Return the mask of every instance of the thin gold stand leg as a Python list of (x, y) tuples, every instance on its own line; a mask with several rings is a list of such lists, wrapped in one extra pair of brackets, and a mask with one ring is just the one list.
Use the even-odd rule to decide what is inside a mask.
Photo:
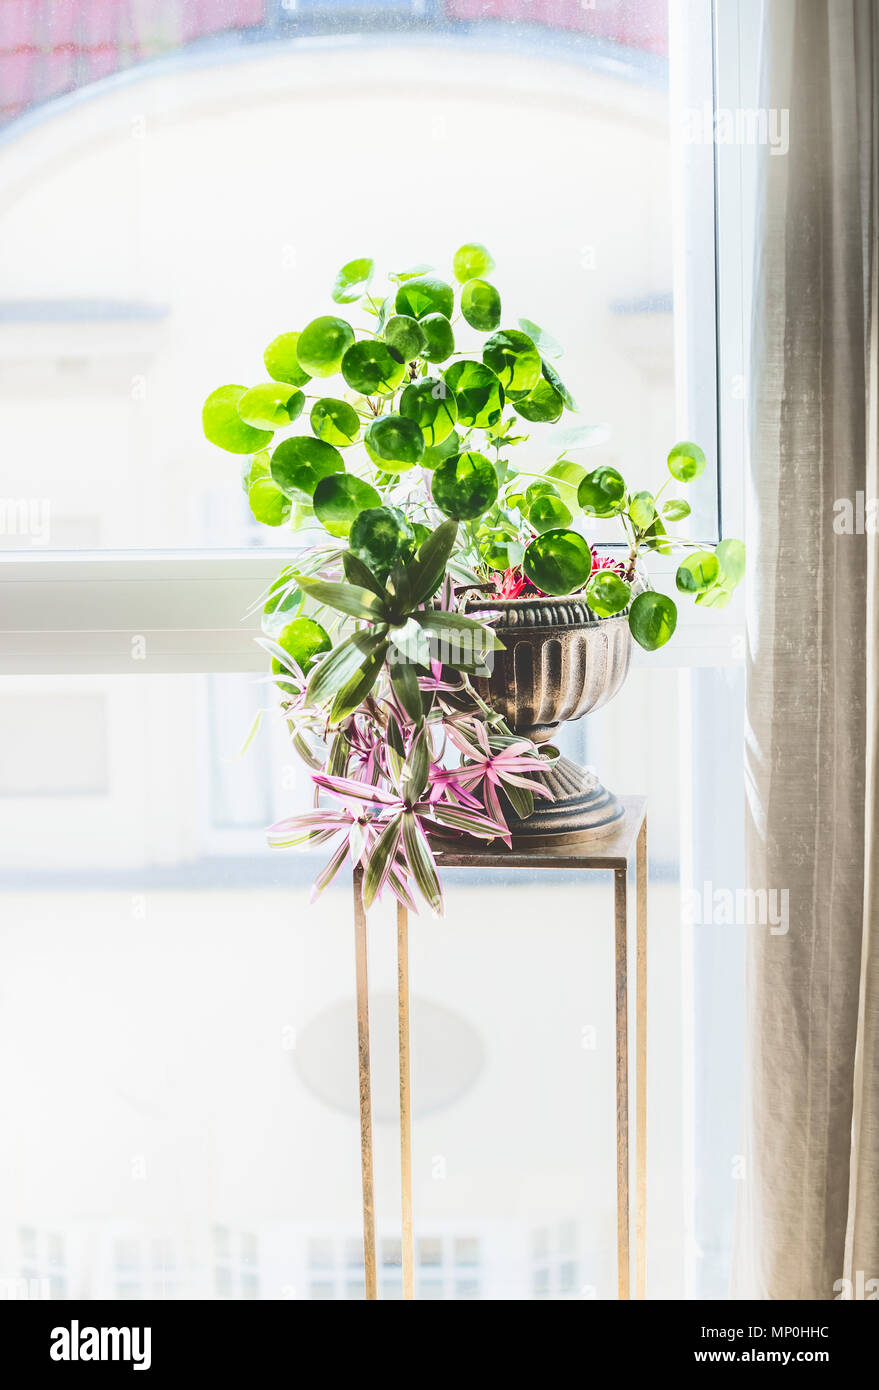
[(646, 816), (637, 839), (636, 861), (637, 899), (636, 972), (636, 1151), (636, 1299), (643, 1300), (646, 1296), (646, 1188), (647, 1166), (647, 827)]
[(629, 1236), (628, 1053), (627, 981), (627, 875), (625, 869), (615, 869), (614, 875), (616, 1033), (617, 1168), (618, 1285), (618, 1298), (627, 1301), (630, 1297)]
[(360, 1117), (365, 1294), (367, 1300), (377, 1300), (377, 1284), (371, 1098), (370, 1065), (370, 1044), (368, 1006), (367, 923), (362, 898), (363, 870), (358, 864), (353, 873), (358, 1054), (359, 1101)]
[(412, 1179), (409, 998), (408, 937), (408, 913), (404, 906), (398, 902), (397, 909), (398, 1006), (399, 1068), (401, 1167), (402, 1239), (402, 1276), (404, 1300), (414, 1300), (414, 1261)]

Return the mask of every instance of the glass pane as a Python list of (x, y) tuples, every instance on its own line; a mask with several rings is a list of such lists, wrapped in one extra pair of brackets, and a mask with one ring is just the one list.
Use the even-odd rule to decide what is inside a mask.
[(5, 420), (0, 546), (23, 551), (286, 545), (290, 535), (257, 526), (237, 480), (242, 459), (216, 451), (200, 434), (200, 403), (221, 382), (263, 380), (262, 350), (269, 340), (327, 311), (335, 271), (353, 256), (373, 255), (386, 272), (422, 260), (445, 266), (457, 244), (474, 235), (492, 248), (508, 313), (541, 322), (568, 348), (562, 373), (588, 424), (601, 426), (583, 460), (622, 465), (637, 459), (643, 488), (660, 479), (674, 430), (673, 334), (666, 0), (555, 0), (424, 0), (350, 3), (165, 0), (159, 7), (83, 0), (88, 26), (72, 28), (70, 6), (21, 4), (0, 44), (7, 124), (0, 140), (0, 258), (16, 272), (0, 300), (0, 402)]
[[(288, 775), (294, 765), (280, 727), (267, 720), (246, 757), (235, 756), (266, 688), (250, 677), (146, 676), (7, 679), (2, 697), (18, 710), (39, 698), (43, 720), (66, 719), (65, 743), (33, 744), (14, 784), (0, 789), (0, 970), (4, 983), (0, 1054), (15, 1061), (0, 1072), (0, 1104), (9, 1138), (0, 1155), (0, 1186), (17, 1194), (10, 1230), (0, 1239), (0, 1264), (15, 1278), (62, 1279), (66, 1297), (315, 1298), (363, 1298), (350, 883), (345, 873), (311, 908), (307, 903), (319, 856), (268, 851), (263, 821), (306, 806), (309, 788)], [(416, 1285), (424, 1299), (613, 1297), (616, 1254), (612, 917), (607, 875), (449, 872), (445, 920), (411, 919)], [(563, 731), (567, 753), (596, 764), (609, 787), (642, 790), (650, 797), (650, 1276), (654, 1289), (681, 1296), (687, 1204), (682, 1081), (687, 1065), (681, 962), (680, 839), (684, 798), (678, 756), (692, 730), (678, 672), (637, 667), (609, 707)], [(395, 930), (390, 902), (369, 916), (379, 1253), (388, 1297), (399, 1294)], [(0, 767), (5, 765), (20, 735), (0, 709)], [(711, 786), (717, 743), (700, 741), (701, 774)], [(715, 806), (716, 834), (732, 838), (731, 815)], [(250, 809), (236, 820), (227, 813), (236, 800)]]

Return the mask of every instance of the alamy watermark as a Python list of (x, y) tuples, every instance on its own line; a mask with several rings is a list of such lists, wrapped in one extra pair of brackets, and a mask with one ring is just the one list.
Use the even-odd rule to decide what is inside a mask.
[(789, 148), (789, 108), (716, 108), (707, 101), (702, 107), (685, 108), (681, 113), (681, 138), (685, 144), (746, 146), (767, 146), (771, 155), (787, 155)]
[(786, 935), (789, 930), (789, 889), (756, 889), (715, 887), (709, 880), (701, 886), (682, 890), (682, 917), (685, 924), (691, 926), (710, 925), (767, 926), (771, 935)]
[(836, 498), (833, 504), (833, 532), (838, 535), (873, 535), (879, 533), (879, 497), (869, 496), (859, 489), (853, 498)]
[(4, 536), (26, 538), (33, 547), (44, 547), (49, 544), (51, 525), (51, 503), (49, 499), (32, 497), (8, 498), (0, 497), (0, 538)]

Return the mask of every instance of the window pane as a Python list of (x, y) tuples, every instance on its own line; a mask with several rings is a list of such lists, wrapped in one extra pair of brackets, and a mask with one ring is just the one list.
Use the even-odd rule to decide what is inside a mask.
[[(237, 480), (242, 459), (216, 451), (200, 435), (200, 402), (221, 382), (263, 380), (262, 350), (269, 339), (327, 311), (335, 271), (351, 257), (372, 254), (386, 272), (421, 259), (443, 267), (465, 236), (476, 236), (492, 247), (507, 314), (536, 319), (567, 347), (563, 375), (595, 433), (590, 464), (640, 462), (640, 487), (658, 482), (673, 433), (672, 284), (666, 0), (564, 0), (547, 7), (524, 0), (415, 0), (411, 3), (183, 3), (130, 7), (84, 2), (103, 38), (85, 49), (78, 31), (63, 39), (64, 62), (49, 62), (43, 7), (21, 6), (16, 42), (0, 59), (11, 81), (0, 160), (0, 254), (17, 278), (0, 303), (0, 398), (5, 422), (0, 546), (23, 550), (285, 545), (288, 536), (256, 525)], [(522, 447), (521, 464), (544, 459), (536, 442)], [(58, 254), (58, 208), (64, 208), (63, 254)], [(76, 88), (74, 98), (53, 104), (52, 94)], [(112, 85), (93, 81), (118, 70)]]

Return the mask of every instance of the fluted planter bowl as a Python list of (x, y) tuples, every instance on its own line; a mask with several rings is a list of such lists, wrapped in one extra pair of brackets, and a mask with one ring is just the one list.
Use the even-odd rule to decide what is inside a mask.
[[(481, 697), (504, 718), (512, 730), (540, 744), (551, 741), (562, 723), (580, 718), (608, 703), (627, 679), (633, 642), (625, 614), (599, 619), (581, 598), (524, 597), (505, 601), (475, 589), (463, 596), (463, 609), (473, 617), (483, 615), (504, 642), (504, 650), (495, 652), (491, 677), (475, 678), (474, 683)], [(602, 785), (597, 775), (561, 755), (549, 772), (535, 775), (551, 792), (553, 800), (536, 796), (533, 814), (522, 820), (508, 807), (508, 822), (516, 843), (523, 846), (554, 845), (565, 839), (580, 841), (611, 834), (624, 813), (620, 801)]]

